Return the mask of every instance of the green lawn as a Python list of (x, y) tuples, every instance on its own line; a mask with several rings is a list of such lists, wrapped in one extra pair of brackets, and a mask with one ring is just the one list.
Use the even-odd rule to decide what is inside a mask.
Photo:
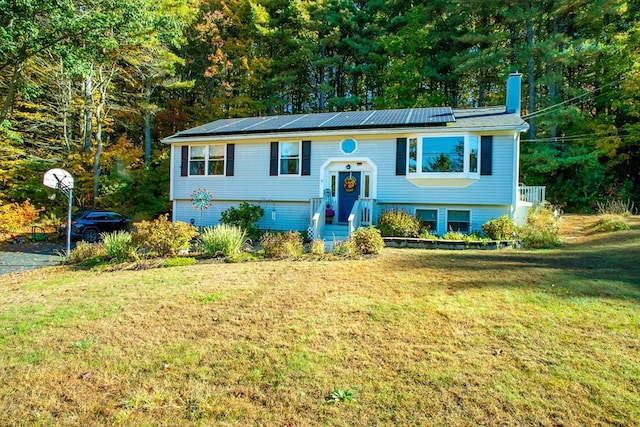
[(380, 257), (345, 261), (260, 262), (236, 264), (212, 262), (185, 267), (103, 273), (55, 267), (0, 278), (0, 425), (92, 426), (115, 425), (345, 426), (492, 425), (640, 425), (640, 221), (635, 217), (632, 230), (588, 237), (568, 227), (565, 246), (554, 250), (444, 251), (385, 249)]

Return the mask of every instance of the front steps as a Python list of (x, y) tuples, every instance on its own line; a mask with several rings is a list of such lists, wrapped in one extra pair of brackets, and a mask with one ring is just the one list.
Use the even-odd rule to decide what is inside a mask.
[(325, 243), (325, 252), (332, 252), (337, 242), (343, 242), (347, 240), (349, 236), (348, 224), (327, 224), (324, 228), (321, 238)]

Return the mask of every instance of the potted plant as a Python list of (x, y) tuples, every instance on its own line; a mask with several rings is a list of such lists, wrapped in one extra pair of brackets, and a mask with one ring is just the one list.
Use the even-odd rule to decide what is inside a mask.
[(332, 224), (333, 219), (335, 215), (335, 211), (332, 209), (330, 204), (328, 204), (326, 205), (325, 214), (325, 223), (328, 224)]

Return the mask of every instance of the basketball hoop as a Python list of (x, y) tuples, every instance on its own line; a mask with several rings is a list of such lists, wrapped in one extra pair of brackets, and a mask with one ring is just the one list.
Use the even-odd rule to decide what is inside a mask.
[(67, 233), (67, 257), (70, 254), (71, 216), (72, 207), (74, 180), (71, 174), (65, 170), (56, 168), (48, 171), (44, 174), (43, 181), (43, 185), (53, 189), (58, 190), (65, 194), (68, 198), (68, 210)]

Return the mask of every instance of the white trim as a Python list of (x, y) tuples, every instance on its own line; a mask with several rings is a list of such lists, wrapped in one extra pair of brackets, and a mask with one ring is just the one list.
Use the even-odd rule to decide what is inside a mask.
[[(170, 181), (169, 198), (170, 202), (174, 200), (174, 194), (175, 170), (183, 167), (181, 163), (179, 168), (174, 168), (174, 151), (182, 151), (182, 146), (176, 146), (170, 146)], [(174, 219), (175, 217), (175, 203), (174, 205)], [(182, 164), (182, 159), (180, 156), (180, 160)]]
[[(343, 138), (340, 143), (340, 149), (343, 154), (348, 155), (353, 155), (358, 149), (358, 142), (356, 138), (349, 137), (347, 138)], [(352, 141), (355, 145), (354, 149), (350, 152), (346, 152), (343, 148), (343, 144), (348, 140)]]
[[(409, 172), (410, 150), (410, 143), (407, 144), (406, 152), (407, 162), (407, 177), (416, 178), (443, 179), (452, 179), (456, 178), (473, 179), (480, 179), (480, 173), (479, 168), (474, 172), (469, 172), (470, 167), (469, 156), (469, 139), (471, 136), (478, 138), (478, 162), (481, 156), (480, 149), (480, 137), (477, 133), (463, 132), (453, 134), (433, 133), (426, 133), (414, 134), (407, 137), (407, 142), (415, 138), (417, 143), (416, 156), (416, 172)], [(462, 158), (463, 162), (463, 171), (459, 172), (424, 172), (422, 162), (423, 158), (424, 140), (432, 138), (439, 138), (440, 137), (462, 137), (464, 140), (464, 149)]]
[[(199, 136), (172, 136), (162, 139), (161, 143), (170, 144), (215, 141), (254, 141), (267, 140), (271, 141), (278, 140), (302, 140), (332, 137), (340, 137), (345, 138), (359, 136), (402, 136), (415, 134), (418, 130), (423, 131), (425, 128), (407, 127), (402, 128), (374, 129), (357, 129), (323, 130), (319, 131), (313, 130), (302, 132), (281, 132), (267, 133)], [(428, 129), (443, 134), (480, 133), (490, 133), (494, 135), (498, 135), (502, 133), (511, 135), (513, 131), (522, 132), (528, 130), (528, 126), (525, 122), (524, 125), (516, 126), (484, 126), (450, 127), (436, 127)]]
[(520, 136), (519, 132), (514, 132), (513, 137), (513, 158), (512, 162), (513, 168), (512, 197), (511, 211), (512, 217), (515, 219), (516, 212), (518, 204), (519, 196), (519, 171), (520, 149)]
[[(221, 178), (226, 176), (227, 158), (227, 143), (208, 143), (206, 144), (188, 144), (188, 154), (187, 177), (191, 178), (194, 177), (200, 178), (204, 177), (211, 178)], [(209, 174), (209, 165), (212, 160), (210, 156), (210, 147), (212, 146), (223, 147), (223, 166), (221, 174)], [(192, 150), (194, 147), (204, 147), (204, 157), (202, 161), (204, 161), (204, 174), (191, 174)]]
[(332, 157), (325, 160), (319, 168), (319, 197), (323, 197), (325, 188), (331, 188), (331, 172), (347, 171), (347, 165), (352, 165), (350, 171), (366, 173), (370, 175), (370, 198), (377, 199), (377, 185), (378, 167), (369, 157)]
[[(302, 140), (295, 140), (291, 141), (278, 141), (278, 177), (298, 177), (302, 176)], [(298, 155), (297, 160), (298, 164), (297, 173), (293, 174), (283, 174), (281, 171), (282, 152), (281, 148), (283, 143), (292, 144), (298, 144)], [(287, 159), (291, 160), (292, 158)]]

